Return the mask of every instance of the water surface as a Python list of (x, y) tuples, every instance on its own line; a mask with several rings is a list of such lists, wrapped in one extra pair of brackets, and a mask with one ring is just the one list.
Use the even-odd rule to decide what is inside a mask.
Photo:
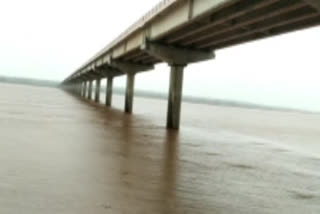
[(123, 114), (123, 96), (114, 96), (113, 108), (108, 108), (73, 96), (59, 89), (0, 84), (0, 212), (7, 214), (45, 214), (50, 213), (69, 214), (73, 213), (82, 214), (95, 213), (134, 214), (201, 213), (216, 214), (244, 213), (320, 213), (320, 116), (315, 114), (269, 111), (191, 104), (183, 103), (182, 124), (180, 132), (165, 130), (166, 109), (167, 105), (165, 101), (139, 98), (135, 98), (134, 115)]

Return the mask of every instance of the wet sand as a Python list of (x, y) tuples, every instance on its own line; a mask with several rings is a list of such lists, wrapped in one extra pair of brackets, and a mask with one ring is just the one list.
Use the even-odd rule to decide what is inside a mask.
[(109, 214), (165, 214), (169, 213), (190, 214), (206, 213), (215, 214), (282, 213), (299, 214), (303, 213), (316, 214), (320, 212), (320, 115), (294, 112), (281, 112), (202, 105), (183, 103), (182, 124), (180, 132), (165, 130), (166, 108), (166, 101), (139, 98), (135, 97), (134, 115), (123, 114), (123, 97), (115, 95), (113, 109), (88, 102), (57, 89), (15, 85), (0, 84), (0, 213), (7, 214), (74, 214)]

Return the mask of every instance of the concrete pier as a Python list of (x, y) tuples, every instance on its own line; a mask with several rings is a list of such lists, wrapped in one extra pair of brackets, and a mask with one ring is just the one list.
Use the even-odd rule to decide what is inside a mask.
[(135, 75), (136, 74), (127, 74), (126, 92), (125, 93), (125, 112), (128, 113), (132, 113), (133, 107), (134, 88)]
[(82, 98), (83, 94), (84, 84), (82, 81), (80, 84), (80, 95)]
[(92, 91), (93, 81), (91, 80), (89, 80), (89, 84), (88, 95), (88, 99), (91, 100), (92, 98)]
[(113, 77), (108, 77), (107, 79), (106, 94), (106, 106), (111, 106), (112, 102), (112, 98), (113, 82)]
[(168, 63), (171, 68), (169, 89), (168, 96), (167, 122), (167, 129), (179, 129), (180, 125), (181, 104), (182, 100), (183, 79), (183, 75), (184, 69), (188, 64), (202, 61), (209, 60), (215, 58), (214, 52), (210, 51), (202, 51), (190, 49), (183, 49), (171, 46), (164, 45), (145, 41), (141, 48), (145, 51), (150, 55)]
[(127, 75), (127, 79), (125, 97), (125, 112), (128, 113), (132, 113), (133, 106), (134, 88), (134, 82), (135, 74), (142, 72), (148, 71), (155, 68), (154, 67), (153, 65), (148, 65), (137, 63), (126, 62), (115, 60), (110, 59), (109, 63), (112, 68), (122, 72), (123, 73)]
[(179, 129), (180, 124), (181, 104), (182, 99), (183, 83), (183, 79), (184, 65), (172, 65), (171, 68), (170, 78), (169, 93), (168, 99), (167, 120), (167, 128), (174, 129)]
[(84, 81), (83, 84), (83, 88), (82, 97), (86, 97), (87, 91), (87, 81)]
[(77, 84), (77, 93), (80, 97), (82, 93), (82, 83), (80, 80)]
[(95, 94), (95, 102), (97, 102), (97, 104), (100, 100), (100, 93), (101, 83), (101, 79), (97, 79), (96, 81)]

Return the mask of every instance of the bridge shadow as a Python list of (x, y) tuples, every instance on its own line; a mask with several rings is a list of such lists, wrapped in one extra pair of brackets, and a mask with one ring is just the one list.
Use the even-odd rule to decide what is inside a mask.
[(163, 213), (168, 213), (177, 212), (178, 203), (176, 191), (177, 187), (177, 176), (179, 168), (178, 169), (179, 151), (179, 133), (171, 130), (167, 130), (166, 133), (164, 140), (163, 138), (164, 149), (163, 170), (162, 168), (163, 173), (162, 178), (162, 185), (160, 186), (162, 193), (162, 197), (164, 201), (164, 206), (162, 208)]
[(153, 210), (149, 213), (175, 213), (179, 208), (179, 204), (176, 193), (177, 187), (177, 180), (179, 155), (178, 151), (179, 141), (179, 132), (163, 129), (162, 131), (156, 130), (150, 130), (146, 137), (145, 130), (137, 129), (133, 129), (126, 125), (123, 134), (118, 138), (120, 157), (118, 164), (121, 174), (116, 177), (122, 181), (117, 188), (117, 192), (122, 192), (121, 200), (132, 207), (139, 207), (139, 213), (143, 213), (142, 210)]

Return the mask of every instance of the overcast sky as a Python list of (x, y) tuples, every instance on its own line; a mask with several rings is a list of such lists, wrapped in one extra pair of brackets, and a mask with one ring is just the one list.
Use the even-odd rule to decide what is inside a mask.
[[(159, 0), (141, 0), (137, 1), (123, 0), (27, 0), (0, 0), (0, 24), (1, 28), (0, 39), (0, 75), (56, 80), (61, 81), (97, 52), (118, 36), (123, 31), (146, 12), (159, 2)], [(250, 43), (218, 51), (216, 60), (190, 65), (187, 68), (185, 73), (184, 94), (214, 98), (243, 101), (276, 106), (289, 107), (316, 111), (320, 111), (320, 65), (319, 61), (320, 41), (320, 28), (310, 29)], [(168, 91), (169, 68), (163, 64), (156, 67), (154, 71), (137, 75), (136, 88), (164, 92)], [(123, 86), (126, 78), (116, 78), (115, 86)]]

